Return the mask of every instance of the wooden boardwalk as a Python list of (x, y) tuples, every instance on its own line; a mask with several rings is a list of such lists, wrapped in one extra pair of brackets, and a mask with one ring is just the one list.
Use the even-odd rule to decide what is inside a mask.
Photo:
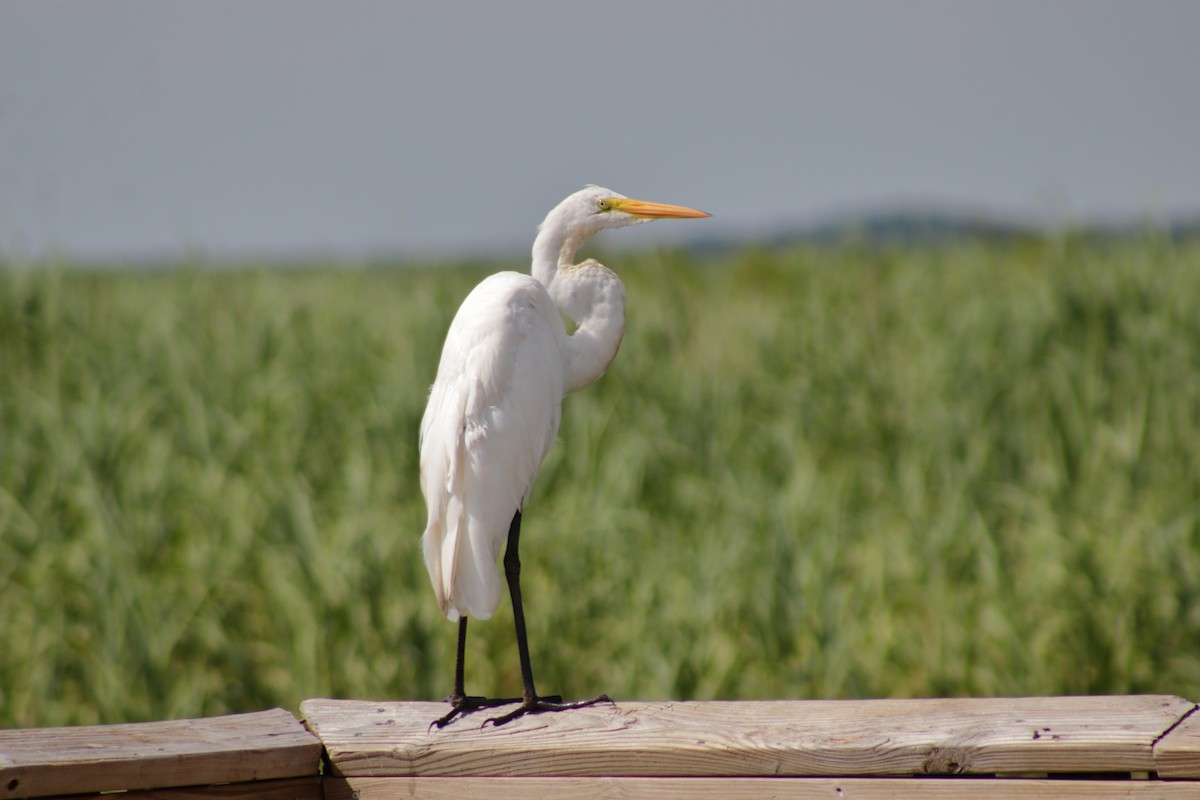
[(429, 726), (446, 708), (440, 703), (308, 700), (301, 707), (304, 724), (282, 710), (201, 720), (79, 728), (0, 731), (0, 798), (82, 795), (125, 789), (136, 798), (256, 797), (349, 800), (380, 798), (700, 798), (880, 798), (896, 796), (985, 800), (1001, 797), (1062, 798), (1200, 798), (1200, 715), (1194, 703), (1169, 695), (1131, 696), (839, 701), (635, 702), (523, 718), (502, 727), (482, 726), (486, 712), (469, 715), (440, 730)]
[[(84, 727), (19, 730), (0, 730), (0, 798), (14, 798), (88, 794), (121, 790), (154, 790), (221, 785), (214, 794), (227, 797), (321, 798), (318, 770), (322, 752), (321, 743), (297, 720), (282, 708), (270, 711), (204, 719)], [(157, 790), (155, 797), (169, 796)]]

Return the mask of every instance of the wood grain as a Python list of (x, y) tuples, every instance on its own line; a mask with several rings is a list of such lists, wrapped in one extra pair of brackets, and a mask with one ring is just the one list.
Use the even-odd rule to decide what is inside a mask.
[[(239, 783), (120, 792), (115, 800), (323, 800), (322, 781), (320, 776), (314, 775), (308, 777), (246, 782)], [(53, 795), (41, 800), (114, 800), (113, 793), (83, 795)]]
[(1156, 772), (1154, 743), (1195, 706), (1179, 697), (1159, 695), (1109, 697), (1062, 697), (840, 701), (771, 701), (662, 703), (626, 702), (565, 713), (528, 716), (500, 728), (481, 728), (482, 713), (468, 716), (439, 731), (429, 724), (446, 710), (444, 704), (321, 700), (308, 700), (300, 707), (308, 725), (323, 741), (336, 777), (612, 776), (866, 776)]
[(590, 778), (373, 778), (325, 779), (325, 800), (557, 800), (656, 798), (663, 800), (761, 800), (765, 798), (791, 798), (797, 800), (893, 800), (900, 797), (928, 798), (932, 800), (997, 800), (1015, 798), (1026, 800), (1101, 800), (1132, 799), (1195, 800), (1200, 794), (1200, 784), (1193, 782), (1064, 780), (905, 778), (647, 778), (594, 777)]
[(216, 784), (318, 775), (322, 744), (287, 711), (276, 709), (270, 711), (202, 719), (84, 727), (0, 731), (0, 798), (14, 798)]
[(1159, 776), (1166, 778), (1200, 777), (1200, 709), (1195, 708), (1154, 744), (1154, 752)]

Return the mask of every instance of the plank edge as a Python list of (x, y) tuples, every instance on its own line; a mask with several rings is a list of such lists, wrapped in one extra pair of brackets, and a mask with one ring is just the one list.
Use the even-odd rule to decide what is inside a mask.
[(496, 777), (488, 778), (414, 777), (378, 777), (326, 778), (324, 782), (325, 800), (455, 800), (464, 799), (517, 800), (538, 796), (539, 800), (579, 800), (592, 797), (657, 797), (678, 800), (736, 800), (765, 797), (808, 799), (850, 797), (867, 800), (901, 797), (962, 798), (966, 800), (988, 800), (1017, 797), (1033, 800), (1114, 800), (1118, 798), (1196, 798), (1200, 792), (1200, 781), (1062, 779), (950, 777), (681, 777), (596, 776), (592, 777)]
[(1200, 712), (1200, 705), (1195, 705), (1154, 741), (1152, 749), (1157, 771), (1161, 777), (1173, 779), (1192, 778), (1200, 778)]

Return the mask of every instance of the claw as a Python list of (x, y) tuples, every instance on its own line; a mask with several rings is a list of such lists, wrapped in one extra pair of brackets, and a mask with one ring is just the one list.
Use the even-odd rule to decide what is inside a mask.
[(434, 727), (442, 729), (457, 717), (461, 715), (465, 715), (486, 708), (491, 708), (523, 702), (523, 698), (489, 698), (481, 696), (470, 696), (452, 695), (446, 699), (452, 706), (450, 711), (440, 718), (431, 722), (427, 731), (431, 731)]
[(561, 696), (551, 696), (543, 698), (534, 697), (524, 700), (518, 708), (501, 716), (488, 719), (481, 725), (481, 729), (490, 723), (496, 727), (505, 724), (528, 714), (535, 714), (549, 712), (558, 712), (589, 707), (602, 703), (616, 704), (605, 693), (595, 698), (588, 700), (567, 703), (561, 702)]

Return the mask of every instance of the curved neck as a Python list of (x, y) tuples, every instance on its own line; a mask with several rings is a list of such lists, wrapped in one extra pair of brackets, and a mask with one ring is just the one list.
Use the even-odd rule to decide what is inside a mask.
[(616, 356), (625, 331), (625, 287), (616, 274), (594, 260), (588, 260), (582, 264), (559, 270), (549, 291), (560, 311), (576, 322), (576, 331), (566, 339), (566, 363), (564, 390), (570, 392), (584, 388), (602, 375)]
[(533, 276), (544, 285), (560, 312), (571, 318), (577, 325), (575, 332), (566, 339), (564, 391), (569, 392), (584, 388), (603, 374), (617, 354), (625, 329), (625, 288), (617, 275), (591, 258), (578, 266), (571, 263), (577, 250), (590, 233), (577, 234), (573, 237), (557, 230), (557, 226), (550, 225), (542, 228), (534, 242), (531, 269)]
[(533, 244), (531, 274), (549, 290), (552, 286), (559, 271), (571, 268), (575, 254), (590, 234), (586, 233), (572, 237), (558, 225), (553, 223), (549, 219), (540, 228)]

